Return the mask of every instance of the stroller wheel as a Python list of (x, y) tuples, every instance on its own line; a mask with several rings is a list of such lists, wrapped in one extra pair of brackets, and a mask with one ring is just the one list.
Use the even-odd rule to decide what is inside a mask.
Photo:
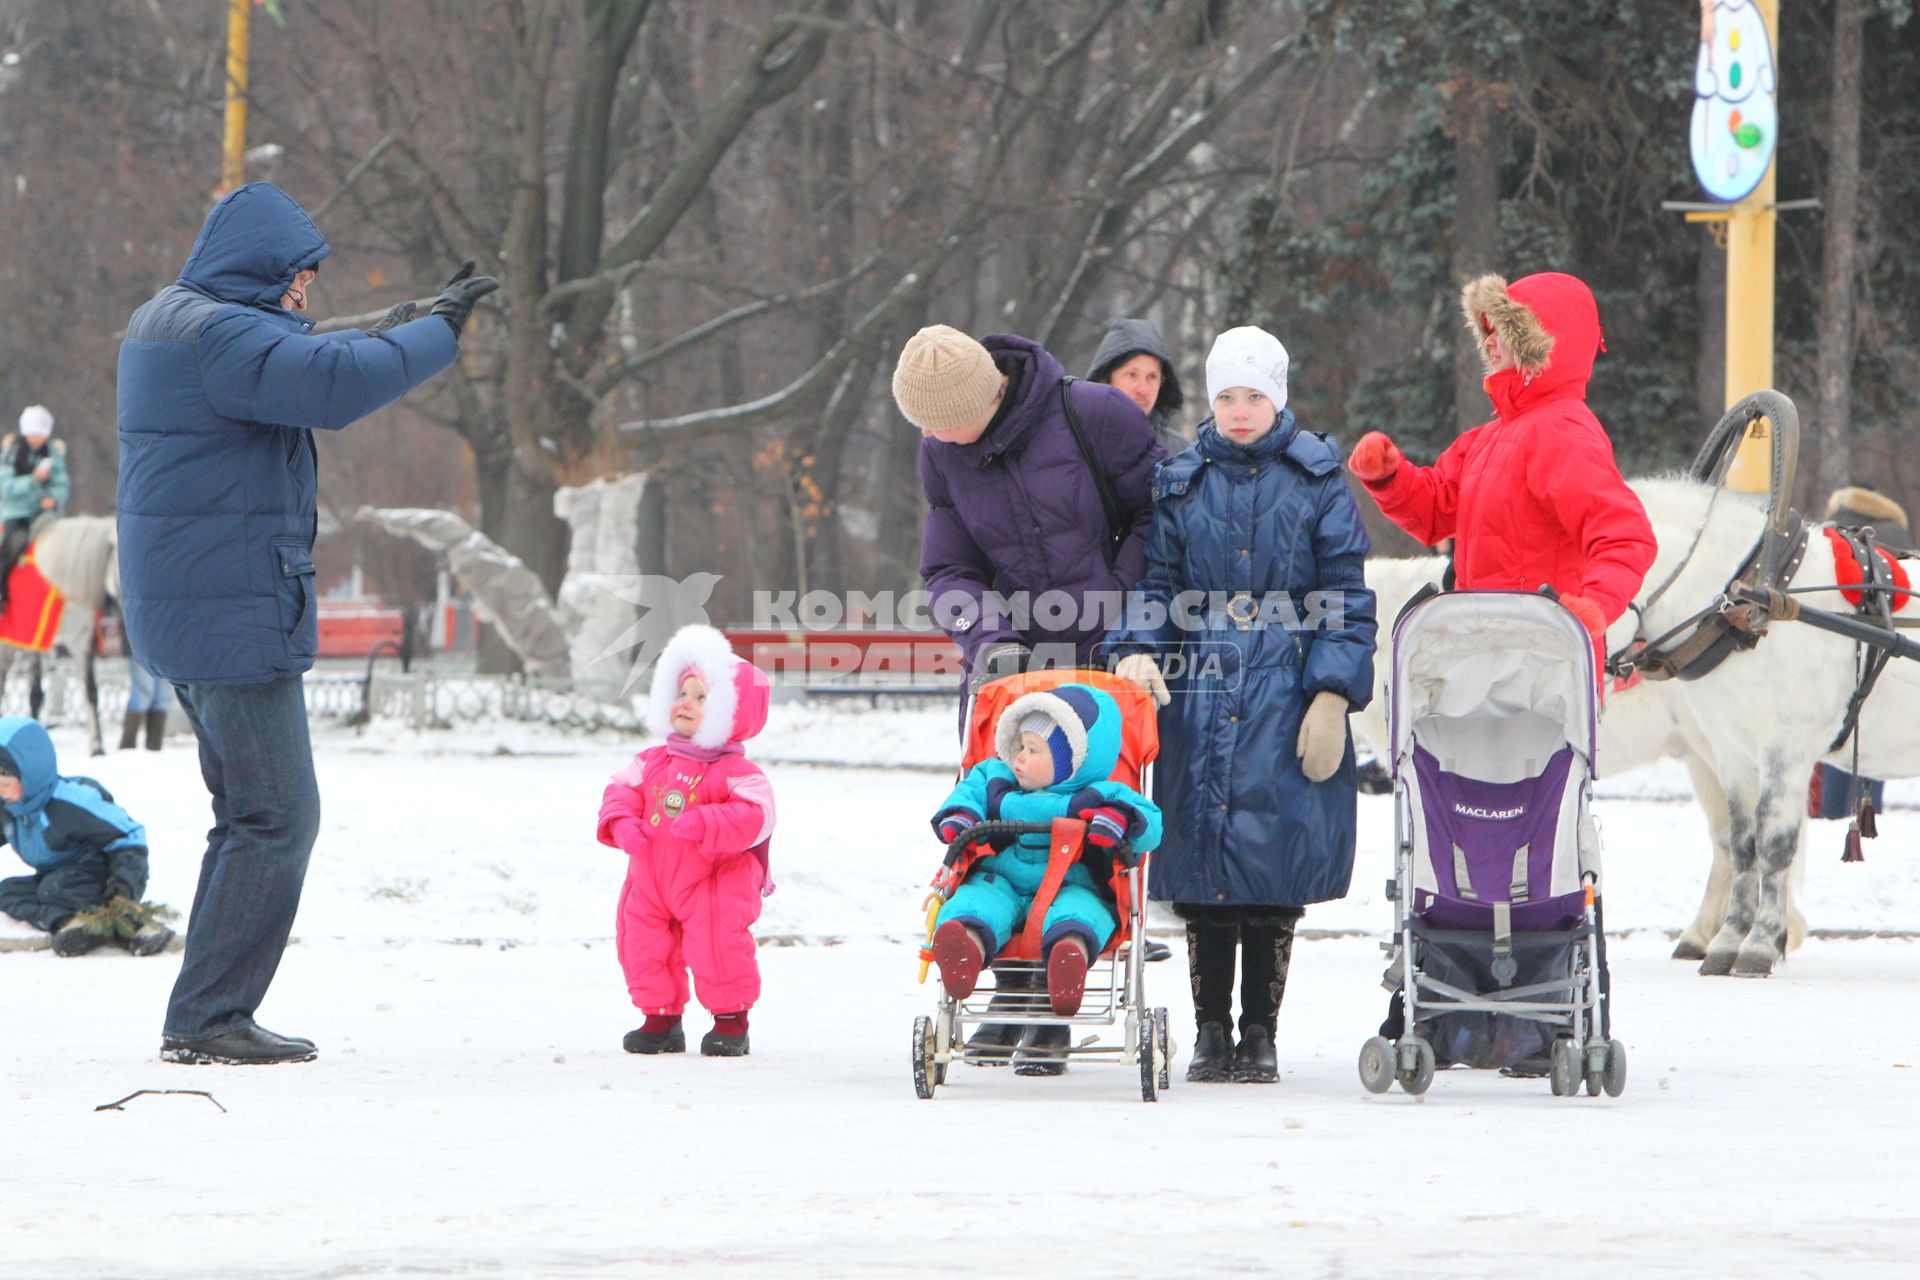
[(912, 1071), (916, 1096), (922, 1099), (932, 1099), (941, 1074), (935, 1064), (935, 1032), (932, 1019), (924, 1015), (916, 1018), (913, 1026)]
[(1364, 1087), (1372, 1094), (1384, 1094), (1389, 1090), (1394, 1078), (1395, 1053), (1391, 1042), (1380, 1035), (1369, 1039), (1363, 1044), (1358, 1061), (1359, 1076)]
[(1627, 1076), (1627, 1057), (1623, 1043), (1617, 1040), (1608, 1040), (1606, 1048), (1606, 1061), (1602, 1082), (1605, 1093), (1610, 1097), (1618, 1098), (1624, 1090)]
[(1416, 1096), (1424, 1094), (1431, 1084), (1436, 1068), (1436, 1057), (1430, 1044), (1422, 1037), (1414, 1035), (1401, 1040), (1399, 1047), (1402, 1064), (1396, 1075), (1403, 1089), (1407, 1092)]
[(1170, 1035), (1170, 1025), (1167, 1010), (1163, 1007), (1154, 1008), (1154, 1044), (1158, 1059), (1158, 1089), (1163, 1092), (1170, 1088), (1172, 1055)]
[(1550, 1055), (1550, 1086), (1554, 1096), (1577, 1096), (1581, 1081), (1581, 1074), (1579, 1056), (1571, 1040), (1557, 1039), (1553, 1043)]
[(1160, 1077), (1160, 1068), (1157, 1061), (1158, 1052), (1161, 1041), (1157, 1026), (1158, 1022), (1157, 1011), (1149, 1009), (1142, 1012), (1139, 1028), (1138, 1054), (1142, 1100), (1149, 1102), (1157, 1101), (1157, 1083)]

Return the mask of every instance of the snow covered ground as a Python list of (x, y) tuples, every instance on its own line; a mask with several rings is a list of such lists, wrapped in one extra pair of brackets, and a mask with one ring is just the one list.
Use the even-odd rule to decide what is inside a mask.
[[(963, 1067), (930, 1104), (912, 1096), (908, 1028), (933, 997), (914, 983), (913, 935), (935, 850), (924, 819), (944, 793), (952, 724), (947, 710), (783, 707), (759, 748), (781, 800), (775, 893), (760, 927), (766, 985), (749, 1060), (635, 1059), (618, 1048), (633, 1023), (609, 937), (622, 859), (591, 840), (600, 786), (636, 743), (497, 725), (429, 735), (316, 727), (326, 817), (298, 926), (261, 1021), (322, 1044), (315, 1064), (256, 1070), (167, 1067), (153, 1056), (176, 956), (0, 954), (1, 1273), (21, 1277), (704, 1274), (891, 1275), (932, 1269), (1053, 1274), (1482, 1274), (1521, 1266), (1567, 1274), (1906, 1274), (1920, 1168), (1920, 1038), (1910, 1014), (1920, 985), (1920, 940), (1816, 938), (1769, 981), (1705, 980), (1665, 955), (1699, 900), (1706, 833), (1678, 770), (1653, 769), (1608, 783), (1603, 804), (1618, 1032), (1631, 1051), (1631, 1079), (1622, 1099), (1552, 1099), (1543, 1082), (1444, 1072), (1424, 1099), (1363, 1094), (1353, 1064), (1383, 1005), (1374, 935), (1384, 927), (1390, 805), (1363, 798), (1361, 860), (1351, 898), (1310, 911), (1285, 1005), (1280, 1086), (1188, 1086), (1179, 1079), (1193, 1031), (1181, 954), (1150, 971), (1150, 989), (1174, 1015), (1176, 1085), (1156, 1106), (1141, 1103), (1132, 1071), (1087, 1064), (1054, 1081)], [(1839, 824), (1817, 825), (1802, 900), (1816, 930), (1920, 932), (1920, 792), (1900, 787), (1863, 864), (1841, 866)], [(155, 896), (186, 906), (208, 812), (189, 743), (86, 762), (76, 733), (56, 732), (67, 770), (95, 772), (150, 827)], [(116, 1113), (92, 1109), (139, 1089), (209, 1089), (227, 1111), (192, 1096), (143, 1096)], [(0, 921), (0, 947), (31, 936)]]

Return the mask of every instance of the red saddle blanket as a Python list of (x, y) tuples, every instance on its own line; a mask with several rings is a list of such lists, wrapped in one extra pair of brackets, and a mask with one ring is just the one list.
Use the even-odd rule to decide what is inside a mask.
[(64, 597), (47, 583), (38, 570), (34, 548), (29, 544), (8, 579), (8, 599), (4, 611), (0, 611), (0, 642), (36, 652), (45, 652), (51, 649), (57, 635), (64, 607)]
[[(1833, 548), (1836, 566), (1836, 582), (1840, 586), (1842, 596), (1851, 604), (1859, 607), (1864, 593), (1859, 589), (1865, 575), (1851, 543), (1835, 529), (1829, 528), (1825, 532)], [(1899, 589), (1892, 594), (1891, 611), (1898, 612), (1908, 604), (1909, 575), (1899, 560), (1884, 548), (1874, 548), (1889, 567), (1893, 585)]]

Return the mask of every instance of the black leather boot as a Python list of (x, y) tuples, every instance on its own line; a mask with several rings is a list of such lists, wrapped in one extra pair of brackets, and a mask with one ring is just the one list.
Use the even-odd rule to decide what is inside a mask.
[(1068, 1067), (1067, 1049), (1071, 1042), (1072, 1031), (1070, 1027), (1041, 1025), (1028, 1027), (1014, 1056), (1015, 1074), (1023, 1076), (1057, 1076), (1065, 1073)]
[(1199, 1026), (1194, 1049), (1186, 1073), (1186, 1081), (1198, 1083), (1223, 1082), (1231, 1080), (1234, 1057), (1234, 1045), (1228, 1028), (1224, 1023), (1208, 1022)]
[(145, 716), (146, 748), (151, 751), (157, 751), (161, 749), (167, 725), (168, 711), (160, 709), (147, 711)]
[(119, 750), (131, 750), (137, 748), (140, 729), (144, 718), (144, 713), (130, 710), (124, 713), (122, 732), (119, 744)]
[(256, 1026), (250, 1026), (222, 1035), (195, 1040), (164, 1035), (160, 1056), (164, 1062), (193, 1065), (269, 1065), (310, 1061), (317, 1057), (317, 1050), (313, 1043), (303, 1038), (285, 1037)]
[(1278, 1081), (1277, 1053), (1273, 1028), (1259, 1023), (1247, 1022), (1241, 1027), (1241, 1038), (1234, 1052), (1231, 1074), (1233, 1081), (1243, 1083), (1273, 1083)]

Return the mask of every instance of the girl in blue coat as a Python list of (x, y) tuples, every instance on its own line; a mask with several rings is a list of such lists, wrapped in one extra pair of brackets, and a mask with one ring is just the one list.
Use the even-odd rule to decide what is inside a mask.
[[(1147, 573), (1113, 639), (1119, 674), (1151, 692), (1161, 707), (1162, 752), (1155, 775), (1155, 796), (1171, 819), (1150, 880), (1153, 897), (1170, 903), (1186, 923), (1198, 1036), (1187, 1079), (1271, 1082), (1279, 1078), (1273, 1031), (1284, 990), (1295, 927), (1306, 905), (1346, 895), (1355, 844), (1356, 781), (1346, 715), (1368, 703), (1373, 683), (1376, 604), (1362, 577), (1368, 539), (1343, 476), (1339, 450), (1326, 435), (1301, 431), (1286, 408), (1288, 356), (1277, 338), (1249, 326), (1220, 334), (1206, 363), (1212, 415), (1199, 425), (1197, 444), (1157, 468)], [(1230, 1033), (1236, 951), (1241, 968), (1239, 1045)]]
[[(1011, 702), (995, 727), (997, 757), (974, 766), (933, 816), (933, 828), (945, 844), (982, 820), (1046, 823), (1063, 816), (1088, 823), (1087, 843), (1111, 851), (1125, 838), (1137, 853), (1154, 850), (1161, 837), (1161, 810), (1131, 787), (1110, 780), (1123, 744), (1120, 711), (1109, 693), (1088, 686), (1065, 683), (1052, 690), (1031, 692)], [(1047, 835), (1023, 835), (976, 863), (938, 915), (932, 946), (945, 990), (957, 1000), (972, 994), (981, 970), (1024, 924), (1050, 860)], [(1102, 951), (1118, 926), (1112, 906), (1083, 860), (1072, 865), (1045, 916), (1041, 945), (1051, 1006), (1060, 1016), (1072, 1016), (1081, 1006), (1089, 961)]]

